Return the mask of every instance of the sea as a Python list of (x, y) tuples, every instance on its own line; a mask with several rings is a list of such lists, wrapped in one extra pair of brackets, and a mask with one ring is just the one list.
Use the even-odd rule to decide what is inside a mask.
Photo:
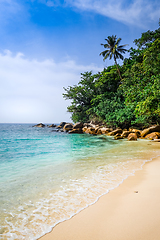
[(38, 239), (46, 233), (51, 231), (53, 227), (59, 223), (68, 219), (97, 201), (99, 197), (107, 193), (118, 186), (129, 176), (134, 175), (135, 171), (140, 170), (146, 162), (153, 160), (160, 155), (160, 147), (159, 143), (154, 143), (148, 140), (128, 141), (126, 139), (120, 140), (114, 140), (112, 136), (99, 135), (95, 136), (86, 134), (70, 134), (62, 132), (57, 132), (52, 128), (45, 127), (43, 128), (33, 127), (34, 124), (0, 124), (0, 239), (7, 240), (23, 239), (28, 240)]

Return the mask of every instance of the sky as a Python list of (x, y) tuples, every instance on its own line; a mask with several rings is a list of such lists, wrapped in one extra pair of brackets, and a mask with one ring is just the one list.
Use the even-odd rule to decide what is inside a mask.
[[(157, 29), (160, 16), (160, 0), (57, 0), (0, 0), (0, 123), (58, 123), (62, 121), (71, 122), (71, 114), (67, 112), (67, 106), (71, 104), (61, 96), (64, 91), (63, 87), (73, 86), (80, 81), (81, 73), (88, 71), (97, 72), (103, 70), (103, 68), (113, 64), (112, 60), (103, 62), (103, 57), (98, 54), (104, 50), (100, 43), (105, 43), (105, 38), (112, 35), (123, 38), (121, 44), (129, 44), (128, 49), (135, 46), (133, 40), (140, 37), (142, 32)], [(119, 64), (123, 63), (119, 61)]]

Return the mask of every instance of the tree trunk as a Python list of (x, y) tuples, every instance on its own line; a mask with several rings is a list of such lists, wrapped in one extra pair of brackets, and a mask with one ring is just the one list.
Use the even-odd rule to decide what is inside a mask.
[(118, 69), (118, 65), (115, 57), (114, 55), (114, 59), (117, 69), (119, 75), (122, 82), (122, 79), (119, 68)]

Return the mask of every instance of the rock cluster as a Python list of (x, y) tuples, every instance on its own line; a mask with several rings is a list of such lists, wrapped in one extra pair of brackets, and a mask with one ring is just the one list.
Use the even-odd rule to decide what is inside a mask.
[[(104, 125), (96, 124), (92, 123), (94, 122), (86, 123), (79, 122), (75, 124), (63, 122), (61, 122), (58, 126), (54, 125), (56, 124), (46, 125), (51, 128), (55, 128), (55, 131), (68, 132), (66, 133), (72, 134), (76, 133), (81, 134), (83, 133), (95, 135), (104, 135), (113, 136), (115, 140), (127, 138), (129, 142), (130, 141), (137, 141), (138, 138), (143, 138), (156, 141), (159, 142), (160, 140), (160, 125), (155, 125), (145, 129), (141, 130), (136, 129), (132, 128), (122, 130), (121, 128), (114, 129), (106, 127)], [(33, 127), (45, 127), (45, 125), (41, 123), (38, 124)]]

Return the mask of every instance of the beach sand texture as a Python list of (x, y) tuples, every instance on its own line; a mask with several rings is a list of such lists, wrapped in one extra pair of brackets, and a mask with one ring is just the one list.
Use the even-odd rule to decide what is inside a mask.
[[(72, 218), (57, 225), (51, 232), (40, 238), (40, 240), (112, 240), (160, 240), (160, 157), (157, 157), (152, 161), (145, 164), (142, 170), (136, 171), (135, 175), (127, 178), (121, 185), (100, 198), (94, 205), (90, 206)], [(160, 148), (160, 143), (156, 143)]]

